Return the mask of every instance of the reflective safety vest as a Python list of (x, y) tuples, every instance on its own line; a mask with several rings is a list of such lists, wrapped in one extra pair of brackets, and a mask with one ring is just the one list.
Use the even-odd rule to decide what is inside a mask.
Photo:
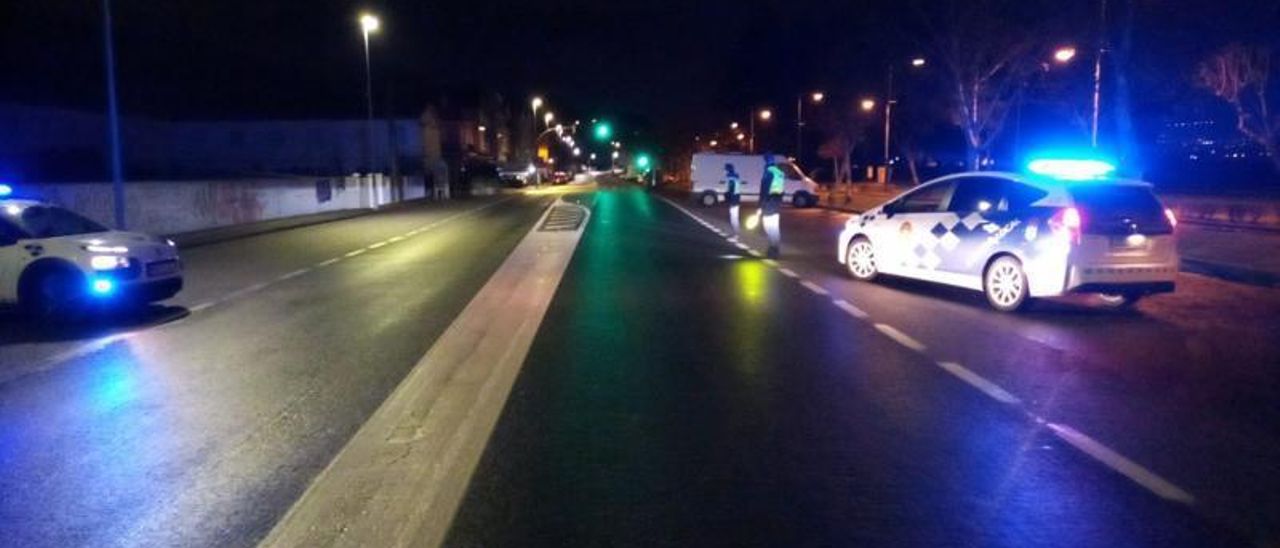
[(769, 166), (766, 172), (771, 176), (767, 191), (771, 195), (780, 195), (784, 194), (785, 182), (785, 176), (781, 169), (776, 166)]
[(727, 186), (726, 190), (726, 194), (733, 195), (739, 194), (741, 191), (741, 180), (736, 174), (727, 177), (725, 181)]

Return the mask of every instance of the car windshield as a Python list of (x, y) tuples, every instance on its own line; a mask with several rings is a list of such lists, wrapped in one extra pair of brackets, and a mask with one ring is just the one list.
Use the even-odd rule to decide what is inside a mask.
[(16, 204), (9, 204), (4, 206), (2, 215), (6, 222), (24, 237), (34, 239), (95, 233), (107, 231), (106, 227), (66, 209), (54, 206), (36, 204), (23, 206)]

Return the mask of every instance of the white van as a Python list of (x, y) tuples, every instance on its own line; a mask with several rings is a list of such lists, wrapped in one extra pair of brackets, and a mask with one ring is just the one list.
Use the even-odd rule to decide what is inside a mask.
[[(692, 184), (692, 195), (699, 204), (709, 207), (722, 200), (725, 189), (724, 177), (726, 164), (731, 164), (742, 180), (741, 196), (743, 201), (758, 201), (761, 181), (765, 167), (763, 155), (708, 153), (695, 153), (692, 158), (691, 174)], [(789, 200), (795, 207), (810, 207), (816, 205), (818, 184), (810, 179), (796, 166), (782, 157), (777, 156), (778, 166), (786, 176), (784, 201)]]

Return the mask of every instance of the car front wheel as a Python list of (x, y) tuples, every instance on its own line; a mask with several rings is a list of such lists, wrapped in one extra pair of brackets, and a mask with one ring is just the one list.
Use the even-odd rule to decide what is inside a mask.
[(701, 194), (699, 198), (699, 203), (704, 207), (711, 207), (717, 204), (717, 196), (714, 192), (708, 191)]
[(1028, 281), (1021, 264), (1016, 258), (1009, 256), (1002, 256), (993, 261), (986, 270), (984, 277), (984, 292), (989, 304), (995, 309), (1002, 312), (1013, 312), (1022, 309), (1028, 303)]
[(855, 279), (863, 281), (872, 281), (878, 273), (875, 259), (873, 246), (867, 238), (859, 237), (852, 241), (848, 249), (846, 259), (846, 265), (849, 275)]

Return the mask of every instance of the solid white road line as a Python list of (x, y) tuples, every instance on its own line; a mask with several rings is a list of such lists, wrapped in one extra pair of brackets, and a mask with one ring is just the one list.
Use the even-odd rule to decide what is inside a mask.
[(305, 274), (311, 271), (311, 268), (305, 268), (293, 271), (280, 276), (276, 278), (277, 282), (281, 281), (285, 281)]
[(866, 319), (869, 317), (867, 313), (854, 305), (843, 299), (833, 299), (833, 304), (852, 316), (858, 319)]
[(830, 294), (828, 290), (819, 285), (808, 280), (801, 280), (800, 284), (807, 289), (812, 292), (819, 295), (826, 296)]
[(1193, 495), (1102, 444), (1066, 425), (1047, 423), (1046, 425), (1058, 438), (1159, 496), (1166, 499), (1190, 505), (1196, 501)]
[(972, 386), (992, 398), (1002, 403), (1016, 405), (1022, 403), (1019, 399), (995, 384), (957, 363), (942, 361), (936, 362), (939, 367)]
[(574, 231), (538, 231), (539, 221), (382, 405), (347, 443), (271, 531), (261, 546), (438, 546), (443, 540), (557, 288), (590, 217)]
[(903, 346), (920, 353), (926, 352), (927, 348), (924, 344), (891, 326), (880, 323), (875, 323), (874, 327), (887, 336)]

